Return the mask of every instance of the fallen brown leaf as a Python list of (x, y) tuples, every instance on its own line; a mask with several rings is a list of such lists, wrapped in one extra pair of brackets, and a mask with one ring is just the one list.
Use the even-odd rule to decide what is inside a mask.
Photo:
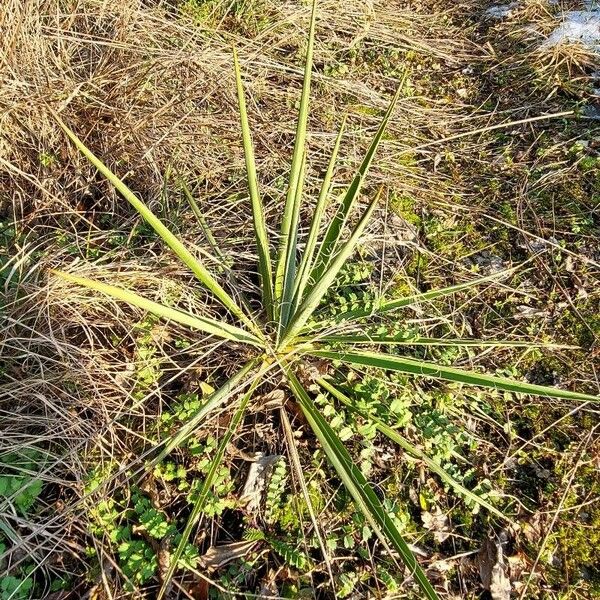
[(249, 553), (252, 548), (257, 542), (256, 541), (245, 541), (229, 543), (216, 546), (211, 546), (204, 555), (200, 557), (199, 561), (202, 566), (209, 571), (213, 571), (218, 569), (232, 561), (242, 557)]
[(506, 572), (507, 568), (502, 545), (499, 541), (487, 539), (478, 554), (476, 560), (479, 571), (482, 584), (485, 589), (489, 590), (493, 600), (510, 600), (511, 589), (512, 587)]
[(441, 543), (445, 541), (450, 535), (451, 530), (449, 520), (446, 514), (438, 507), (436, 507), (433, 512), (425, 511), (421, 513), (421, 519), (425, 528), (429, 531), (433, 532), (433, 535), (436, 542)]

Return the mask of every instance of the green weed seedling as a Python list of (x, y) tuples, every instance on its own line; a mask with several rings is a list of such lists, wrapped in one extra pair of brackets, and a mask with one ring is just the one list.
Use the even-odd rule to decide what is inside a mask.
[[(0, 572), (3, 572), (3, 557), (8, 551), (12, 544), (17, 540), (17, 536), (8, 522), (3, 521), (2, 513), (10, 514), (9, 506), (18, 513), (20, 517), (28, 517), (35, 513), (43, 486), (43, 482), (37, 475), (45, 459), (45, 454), (37, 449), (30, 448), (15, 452), (6, 453), (0, 456)], [(34, 563), (26, 562), (11, 571), (0, 576), (0, 600), (22, 600), (30, 598), (35, 586), (33, 577)]]
[[(169, 552), (179, 546), (181, 537), (174, 522), (170, 521), (163, 511), (155, 507), (149, 495), (138, 487), (133, 485), (121, 486), (118, 490), (97, 500), (92, 495), (108, 481), (116, 469), (116, 465), (108, 465), (103, 468), (96, 468), (89, 476), (84, 490), (90, 501), (87, 511), (90, 534), (99, 540), (108, 540), (118, 559), (118, 564), (126, 579), (125, 588), (130, 591), (146, 583), (156, 576), (158, 568), (158, 558), (156, 549), (159, 545)], [(156, 465), (154, 475), (158, 480), (175, 481), (180, 480), (179, 489), (187, 474), (181, 467), (175, 467), (174, 463), (167, 463)], [(183, 569), (196, 568), (200, 556), (197, 547), (185, 541), (178, 561), (178, 565)], [(95, 555), (94, 547), (88, 547), (90, 558)]]
[[(338, 154), (344, 143), (343, 127), (339, 132), (305, 238), (299, 239), (301, 206), (305, 196), (305, 167), (307, 159), (307, 132), (317, 9), (314, 1), (306, 50), (306, 63), (294, 146), (278, 239), (271, 239), (260, 192), (239, 61), (234, 57), (240, 117), (259, 278), (254, 294), (262, 309), (252, 311), (236, 300), (233, 290), (215, 276), (188, 245), (175, 236), (147, 205), (80, 140), (60, 119), (56, 118), (74, 144), (146, 221), (222, 308), (221, 318), (192, 314), (174, 301), (169, 305), (157, 303), (128, 289), (63, 272), (54, 272), (57, 276), (206, 335), (225, 340), (244, 365), (208, 397), (193, 415), (165, 440), (158, 442), (153, 467), (165, 459), (174, 449), (187, 442), (200, 424), (218, 409), (230, 404), (234, 410), (230, 425), (212, 455), (195, 498), (195, 505), (156, 597), (163, 598), (186, 547), (196, 521), (211, 501), (212, 488), (222, 475), (221, 465), (226, 446), (244, 417), (246, 408), (257, 386), (282, 377), (352, 501), (371, 529), (405, 564), (424, 597), (433, 600), (439, 597), (402, 535), (401, 524), (389, 502), (378, 495), (348, 451), (343, 440), (356, 434), (331, 424), (314, 397), (313, 389), (303, 375), (312, 364), (328, 362), (333, 369), (376, 377), (387, 372), (516, 393), (579, 401), (598, 401), (596, 397), (585, 393), (538, 385), (420, 359), (420, 346), (511, 346), (509, 342), (480, 342), (476, 340), (419, 338), (379, 329), (391, 315), (402, 325), (402, 309), (492, 282), (506, 273), (473, 279), (445, 288), (398, 297), (357, 298), (332, 318), (322, 305), (357, 248), (383, 193), (383, 188), (363, 204), (364, 183), (401, 92), (400, 85), (352, 181), (340, 197), (331, 198), (331, 186)], [(502, 519), (502, 512), (455, 480), (444, 468), (379, 418), (369, 415), (380, 433), (423, 462), (459, 494)], [(313, 379), (322, 392), (350, 411), (364, 412), (366, 399), (361, 407), (324, 375)], [(152, 575), (146, 546), (123, 540), (123, 550), (133, 570), (142, 558), (147, 566), (134, 578), (140, 584)], [(327, 220), (331, 203), (333, 216)], [(434, 426), (424, 421), (422, 427)]]
[[(7, 575), (0, 578), (0, 600), (23, 600), (28, 599), (33, 588), (33, 579), (29, 577), (22, 578), (9, 575)], [(0, 554), (2, 550), (2, 546), (0, 544)]]

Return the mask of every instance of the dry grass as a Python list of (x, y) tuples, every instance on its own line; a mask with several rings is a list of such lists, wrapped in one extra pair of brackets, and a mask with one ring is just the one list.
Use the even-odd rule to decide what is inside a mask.
[[(250, 96), (258, 165), (268, 209), (268, 223), (275, 233), (281, 208), (281, 176), (286, 173), (291, 152), (308, 9), (302, 2), (261, 0), (236, 16), (226, 11), (229, 2), (214, 2), (211, 14), (200, 21), (193, 11), (179, 11), (175, 3), (128, 0), (5, 0), (0, 17), (0, 215), (16, 229), (5, 289), (5, 317), (1, 331), (4, 380), (0, 389), (1, 453), (32, 446), (52, 449), (40, 475), (48, 491), (36, 516), (26, 519), (5, 503), (0, 506), (0, 517), (12, 528), (16, 542), (0, 564), (7, 571), (31, 557), (47, 581), (77, 571), (84, 544), (84, 480), (92, 465), (117, 461), (121, 468), (141, 466), (132, 452), (153, 436), (153, 426), (174, 393), (229, 367), (240, 358), (222, 355), (220, 344), (193, 339), (182, 331), (155, 325), (151, 334), (163, 377), (139, 394), (140, 314), (46, 277), (48, 267), (62, 267), (132, 285), (156, 299), (177, 295), (192, 309), (206, 313), (216, 310), (206, 297), (185, 285), (189, 276), (141, 231), (130, 233), (137, 220), (129, 208), (65, 142), (49, 111), (54, 109), (116, 171), (200, 251), (211, 252), (199, 228), (182, 205), (176, 179), (180, 175), (196, 189), (209, 222), (226, 253), (236, 257), (241, 288), (254, 257), (248, 249), (249, 225), (230, 47), (238, 47)], [(309, 183), (315, 183), (344, 112), (351, 116), (346, 146), (337, 181), (346, 182), (398, 80), (408, 75), (407, 87), (370, 181), (387, 184), (389, 203), (365, 250), (388, 268), (375, 270), (382, 286), (402, 272), (411, 272), (411, 287), (424, 283), (410, 265), (419, 252), (427, 258), (426, 285), (447, 281), (450, 271), (465, 270), (489, 246), (463, 249), (461, 239), (442, 249), (421, 232), (414, 236), (404, 216), (385, 224), (396, 198), (411, 198), (422, 221), (438, 222), (442, 230), (453, 230), (474, 219), (482, 229), (490, 225), (485, 215), (506, 221), (488, 199), (499, 171), (513, 188), (502, 196), (517, 208), (518, 221), (505, 223), (529, 243), (554, 236), (545, 219), (531, 218), (537, 192), (559, 189), (578, 169), (561, 155), (571, 138), (564, 135), (549, 152), (559, 157), (547, 177), (531, 183), (530, 170), (548, 164), (527, 153), (539, 131), (532, 125), (520, 127), (510, 167), (497, 163), (497, 138), (486, 132), (432, 146), (427, 144), (479, 128), (562, 110), (562, 91), (579, 96), (596, 60), (576, 46), (541, 55), (535, 44), (556, 18), (546, 2), (531, 2), (508, 23), (497, 24), (498, 35), (527, 49), (518, 59), (477, 33), (476, 18), (483, 9), (478, 2), (437, 3), (371, 2), (327, 0), (320, 7), (317, 72), (309, 139)], [(524, 278), (502, 291), (509, 304), (556, 294), (577, 313), (578, 299), (548, 258), (553, 242), (548, 249), (531, 251), (541, 273), (550, 264), (549, 276)], [(459, 332), (492, 334), (472, 313), (496, 315), (495, 291), (481, 296), (472, 310), (461, 303), (443, 308), (438, 315), (415, 315), (415, 323), (432, 328), (445, 325)], [(509, 102), (479, 84), (509, 63), (509, 73), (531, 64), (550, 87), (539, 95), (520, 82), (512, 85)], [(600, 256), (586, 236), (570, 235), (566, 251), (581, 268), (578, 287), (594, 297)], [(504, 469), (513, 464), (514, 444), (531, 442), (525, 438), (507, 439), (500, 424), (482, 416), (482, 444)], [(598, 373), (589, 353), (597, 351), (597, 332), (592, 332), (593, 342), (578, 362), (567, 351), (555, 357), (575, 381), (597, 387)], [(522, 323), (504, 317), (491, 321), (499, 333), (541, 339), (562, 331), (546, 319), (532, 335)], [(107, 572), (75, 590), (82, 596), (89, 585), (115, 592), (110, 558), (98, 544)], [(527, 362), (527, 355), (501, 354), (466, 358), (500, 366), (508, 361)], [(264, 438), (278, 436), (271, 414), (259, 423)], [(570, 468), (577, 470), (582, 452), (576, 450)], [(123, 481), (117, 477), (109, 482), (106, 494)], [(525, 25), (533, 21), (539, 25), (535, 36)], [(581, 434), (588, 448), (598, 438)], [(568, 434), (577, 439), (576, 424), (569, 423)], [(107, 231), (127, 243), (110, 242)], [(87, 266), (98, 255), (103, 259), (99, 266)], [(562, 415), (574, 407), (562, 405), (556, 409)], [(598, 416), (588, 406), (580, 412)], [(573, 483), (565, 478), (565, 494)]]
[[(54, 2), (13, 3), (3, 10), (3, 85), (2, 163), (6, 173), (20, 183), (28, 217), (33, 220), (43, 209), (115, 209), (114, 201), (107, 205), (107, 191), (99, 188), (84, 163), (72, 155), (57, 156), (59, 164), (48, 170), (40, 164), (39, 154), (57, 149), (69, 153), (46, 107), (55, 109), (87, 138), (89, 145), (116, 165), (137, 166), (127, 179), (151, 195), (158, 194), (167, 165), (196, 180), (210, 180), (211, 193), (220, 198), (241, 167), (230, 48), (239, 45), (252, 96), (260, 169), (269, 184), (285, 167), (293, 133), (294, 78), (299, 82), (302, 44), (307, 11), (293, 3), (274, 3), (259, 9), (273, 15), (273, 23), (251, 39), (224, 30), (218, 34), (201, 22), (193, 22), (169, 13), (168, 5), (140, 8), (138, 2), (75, 2), (59, 8)], [(407, 11), (383, 12), (357, 2), (342, 11), (335, 2), (322, 5), (322, 36), (317, 52), (322, 65), (332, 64), (365, 37), (372, 47), (388, 44), (400, 30), (404, 32), (402, 46), (425, 51), (453, 64), (464, 51), (457, 36), (456, 49), (441, 43), (447, 32), (434, 15), (423, 21)], [(315, 101), (312, 132), (319, 132), (327, 124), (326, 134), (313, 134), (310, 141), (316, 152), (331, 140), (343, 106), (354, 105), (356, 140), (377, 121), (356, 109), (385, 106), (385, 94), (395, 86), (393, 77), (375, 82), (327, 79)], [(400, 131), (422, 131), (429, 115), (413, 108), (419, 104), (409, 97), (399, 118), (407, 120)], [(78, 161), (81, 170), (79, 181), (63, 168)], [(81, 198), (74, 206), (73, 197)]]

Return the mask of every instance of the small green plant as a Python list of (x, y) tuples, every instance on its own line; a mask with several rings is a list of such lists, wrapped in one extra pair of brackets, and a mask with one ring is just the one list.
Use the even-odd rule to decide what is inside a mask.
[(305, 553), (289, 544), (273, 537), (265, 535), (261, 530), (251, 529), (245, 532), (244, 537), (246, 541), (266, 541), (281, 558), (290, 566), (305, 571), (311, 563), (309, 558)]
[[(89, 521), (89, 532), (96, 538), (108, 540), (118, 560), (118, 564), (127, 580), (125, 586), (128, 591), (146, 583), (156, 575), (158, 567), (158, 557), (154, 545), (159, 545), (169, 552), (178, 547), (181, 537), (177, 530), (177, 524), (169, 519), (165, 513), (154, 505), (149, 495), (137, 487), (127, 485), (109, 494), (103, 494), (99, 500), (90, 495), (99, 491), (105, 482), (109, 480), (115, 469), (115, 465), (109, 465), (103, 468), (97, 468), (90, 473), (85, 487), (86, 497), (90, 499), (87, 514)], [(154, 476), (165, 481), (178, 481), (180, 490), (188, 472), (182, 467), (167, 461), (156, 466), (154, 470)], [(198, 547), (186, 542), (178, 561), (178, 565), (183, 568), (196, 568), (199, 556)], [(90, 548), (91, 556), (95, 555), (94, 550)]]
[[(4, 557), (12, 544), (18, 537), (10, 524), (1, 517), (3, 513), (10, 514), (16, 511), (21, 518), (31, 516), (39, 506), (39, 498), (43, 487), (43, 483), (38, 474), (45, 459), (45, 454), (36, 448), (27, 448), (16, 452), (11, 452), (0, 455), (0, 571), (4, 565)], [(0, 600), (24, 600), (30, 598), (34, 588), (34, 580), (32, 576), (34, 564), (25, 562), (12, 571), (7, 572), (0, 577)], [(10, 506), (13, 510), (6, 510)]]
[(0, 600), (24, 600), (29, 598), (33, 587), (33, 581), (30, 577), (22, 578), (8, 575), (0, 578)]
[(35, 503), (42, 489), (42, 481), (28, 476), (18, 476), (0, 475), (0, 497), (9, 498), (21, 514), (25, 515)]
[(150, 315), (137, 324), (135, 329), (137, 346), (135, 355), (136, 361), (136, 372), (137, 388), (135, 392), (136, 397), (141, 397), (158, 382), (161, 374), (160, 364), (160, 360), (157, 356), (157, 346), (153, 338), (152, 331), (157, 322), (156, 316)]
[[(158, 565), (157, 556), (147, 541), (139, 539), (125, 539), (118, 547), (119, 563), (125, 576), (133, 583), (137, 585), (142, 585), (152, 578), (156, 573)], [(132, 589), (131, 585), (127, 586)]]
[[(157, 598), (162, 598), (185, 550), (193, 526), (212, 501), (212, 490), (223, 479), (222, 462), (225, 449), (242, 420), (247, 406), (256, 388), (280, 373), (366, 525), (402, 558), (426, 598), (433, 600), (438, 596), (401, 534), (403, 526), (402, 513), (393, 501), (381, 498), (352, 459), (343, 442), (356, 434), (338, 422), (330, 423), (324, 411), (329, 404), (314, 398), (314, 386), (345, 409), (366, 417), (378, 431), (425, 464), (462, 496), (503, 518), (499, 510), (455, 480), (438, 462), (424, 453), (369, 409), (369, 394), (364, 392), (360, 403), (341, 391), (336, 383), (314, 366), (326, 362), (336, 370), (352, 371), (355, 377), (364, 376), (365, 391), (384, 371), (517, 393), (582, 401), (597, 401), (595, 396), (467, 370), (420, 359), (421, 348), (435, 346), (511, 346), (509, 342), (480, 342), (476, 340), (421, 338), (404, 328), (398, 316), (390, 330), (389, 319), (404, 308), (460, 292), (497, 279), (500, 274), (479, 278), (445, 288), (396, 298), (355, 295), (343, 310), (329, 311), (326, 300), (345, 269), (346, 277), (363, 277), (348, 266), (383, 192), (376, 193), (351, 227), (352, 216), (359, 207), (362, 187), (402, 90), (400, 85), (353, 180), (339, 200), (321, 238), (320, 234), (326, 214), (336, 162), (343, 138), (343, 126), (338, 135), (303, 246), (299, 242), (299, 214), (304, 193), (307, 127), (317, 9), (314, 1), (306, 53), (306, 64), (294, 147), (277, 250), (270, 241), (259, 188), (245, 98), (238, 60), (234, 58), (242, 133), (260, 279), (253, 293), (262, 310), (250, 310), (247, 303), (240, 304), (183, 242), (57, 117), (68, 137), (111, 184), (123, 195), (227, 312), (221, 319), (192, 314), (183, 307), (156, 303), (130, 290), (86, 278), (56, 271), (64, 280), (86, 287), (192, 329), (228, 341), (244, 365), (194, 409), (172, 434), (158, 443), (151, 467), (158, 465), (176, 448), (188, 442), (200, 423), (229, 401), (239, 400), (228, 429), (212, 450), (203, 469), (203, 481), (194, 492), (194, 507), (172, 558)], [(125, 561), (130, 564), (137, 583), (144, 583), (154, 572), (152, 559), (145, 544), (121, 541)], [(435, 433), (442, 425), (431, 414), (419, 424)], [(354, 574), (348, 573), (342, 589), (348, 589), (357, 580)], [(401, 403), (392, 407), (400, 419), (407, 418)], [(413, 355), (407, 355), (406, 348), (414, 348)], [(149, 515), (151, 527), (159, 527)], [(381, 398), (385, 390), (376, 390)]]
[(221, 465), (213, 469), (214, 456), (218, 451), (217, 441), (212, 437), (208, 437), (202, 444), (194, 443), (190, 450), (192, 454), (197, 456), (199, 460), (196, 465), (196, 469), (204, 476), (210, 477), (211, 485), (209, 491), (203, 491), (206, 479), (195, 479), (189, 497), (190, 503), (196, 504), (199, 498), (203, 496), (203, 512), (209, 516), (221, 515), (226, 509), (235, 507), (235, 501), (230, 495), (234, 487), (233, 481), (230, 470), (227, 466)]
[(43, 151), (39, 153), (39, 159), (40, 163), (43, 167), (48, 168), (52, 167), (57, 161), (57, 157), (52, 153)]
[(37, 475), (40, 464), (43, 460), (43, 453), (35, 449), (25, 449), (17, 453), (8, 453), (0, 456), (0, 506), (10, 502), (22, 516), (27, 515), (35, 504), (42, 490), (42, 481)]
[(271, 524), (277, 521), (282, 511), (283, 497), (285, 490), (288, 477), (287, 468), (287, 464), (283, 456), (277, 462), (274, 467), (271, 477), (267, 486), (266, 501), (266, 519), (267, 523)]

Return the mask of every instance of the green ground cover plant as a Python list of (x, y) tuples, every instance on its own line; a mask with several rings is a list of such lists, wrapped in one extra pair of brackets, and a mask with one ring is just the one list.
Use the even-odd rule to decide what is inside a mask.
[[(9, 506), (22, 518), (26, 518), (36, 510), (43, 483), (38, 476), (38, 472), (44, 465), (44, 453), (34, 448), (30, 448), (17, 452), (5, 453), (0, 456), (0, 510), (5, 511)], [(22, 564), (13, 574), (0, 576), (0, 599), (5, 600), (19, 600), (29, 598), (34, 586), (34, 581), (32, 575), (35, 569), (34, 561), (29, 560)], [(9, 524), (0, 519), (0, 557), (20, 538)]]

